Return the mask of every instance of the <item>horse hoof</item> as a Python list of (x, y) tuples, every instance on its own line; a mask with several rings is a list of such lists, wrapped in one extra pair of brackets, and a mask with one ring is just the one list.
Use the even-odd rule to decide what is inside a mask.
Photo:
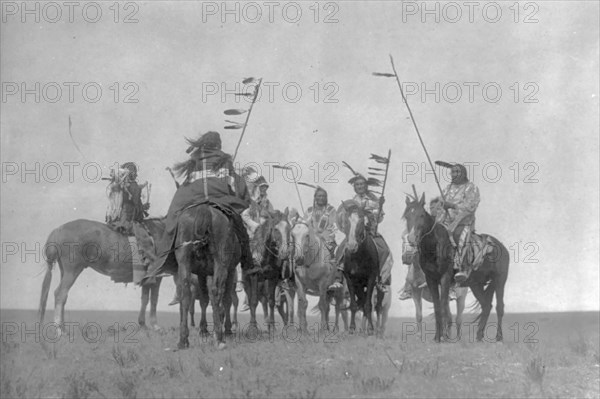
[(181, 340), (178, 344), (178, 349), (181, 350), (189, 348), (189, 342), (186, 338), (186, 340), (182, 341)]
[(227, 345), (223, 342), (220, 342), (217, 347), (219, 349), (217, 350), (222, 350), (226, 349)]

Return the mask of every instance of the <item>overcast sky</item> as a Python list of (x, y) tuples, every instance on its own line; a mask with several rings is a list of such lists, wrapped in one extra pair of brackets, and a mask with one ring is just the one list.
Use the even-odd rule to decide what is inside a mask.
[[(432, 159), (468, 163), (471, 180), (479, 187), (482, 199), (477, 214), (477, 230), (497, 236), (511, 251), (511, 267), (505, 294), (506, 312), (599, 310), (599, 76), (599, 3), (564, 1), (519, 3), (476, 2), (472, 9), (460, 3), (429, 2), (430, 15), (416, 2), (320, 2), (277, 2), (273, 5), (228, 3), (229, 14), (224, 13), (221, 2), (144, 2), (80, 4), (74, 8), (38, 5), (39, 15), (25, 13), (20, 3), (2, 2), (1, 45), (2, 115), (1, 308), (37, 308), (45, 263), (23, 250), (43, 246), (51, 230), (78, 217), (103, 222), (107, 205), (106, 182), (96, 179), (100, 168), (106, 177), (112, 164), (134, 160), (140, 167), (140, 180), (152, 182), (151, 214), (164, 216), (176, 188), (164, 168), (186, 158), (184, 139), (213, 129), (222, 133), (224, 151), (233, 153), (241, 131), (222, 129), (227, 124), (224, 109), (248, 107), (249, 103), (232, 94), (244, 77), (263, 78), (263, 91), (253, 110), (236, 162), (258, 164), (271, 183), (269, 193), (276, 208), (300, 207), (293, 184), (269, 164), (297, 164), (305, 181), (325, 186), (333, 206), (354, 195), (343, 161), (366, 173), (369, 155), (392, 153), (384, 222), (380, 228), (394, 255), (392, 315), (413, 315), (413, 302), (396, 300), (407, 270), (401, 262), (404, 198), (413, 183), (428, 199), (439, 194), (394, 79), (371, 76), (373, 72), (391, 72), (389, 54), (394, 55), (395, 66)], [(89, 269), (82, 274), (69, 295), (67, 309), (138, 309), (140, 288), (115, 284)], [(166, 310), (173, 291), (172, 281), (165, 281), (158, 310)], [(312, 190), (300, 188), (305, 208), (312, 202)], [(60, 275), (55, 267), (53, 290)], [(448, 175), (442, 175), (442, 186), (448, 183)], [(69, 134), (70, 115), (73, 140)]]

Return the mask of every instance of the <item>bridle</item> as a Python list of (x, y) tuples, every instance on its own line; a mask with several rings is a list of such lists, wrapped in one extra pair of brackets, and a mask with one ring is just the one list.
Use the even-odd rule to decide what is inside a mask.
[(438, 225), (439, 224), (437, 218), (434, 218), (434, 222), (432, 225), (431, 229), (426, 233), (422, 234), (419, 238), (414, 244), (410, 243), (409, 244), (414, 247), (415, 247), (417, 252), (421, 251), (420, 250), (420, 244), (424, 237), (425, 237), (433, 232), (437, 224)]

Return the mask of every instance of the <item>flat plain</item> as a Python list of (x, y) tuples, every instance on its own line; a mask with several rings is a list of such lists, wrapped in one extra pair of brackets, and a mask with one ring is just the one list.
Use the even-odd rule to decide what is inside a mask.
[(176, 350), (179, 329), (177, 313), (158, 313), (158, 319), (162, 329), (158, 331), (138, 328), (136, 311), (66, 311), (67, 333), (57, 340), (50, 310), (44, 325), (36, 324), (36, 311), (3, 309), (1, 315), (2, 329), (0, 398), (214, 398), (401, 398), (424, 397), (473, 398), (489, 397), (600, 398), (599, 315), (591, 312), (518, 314), (505, 314), (503, 343), (492, 342), (496, 334), (495, 317), (492, 313), (484, 342), (474, 342), (474, 328), (469, 324), (476, 315), (466, 314), (461, 338), (438, 344), (433, 342), (433, 319), (428, 316), (422, 335), (417, 332), (412, 318), (390, 318), (384, 339), (357, 333), (321, 331), (314, 316), (309, 319), (309, 333), (301, 335), (295, 325), (279, 326), (274, 334), (257, 334), (248, 328), (248, 315), (242, 312), (237, 333), (228, 340), (226, 349), (218, 350), (211, 338), (200, 337), (197, 328), (191, 329), (189, 350)]

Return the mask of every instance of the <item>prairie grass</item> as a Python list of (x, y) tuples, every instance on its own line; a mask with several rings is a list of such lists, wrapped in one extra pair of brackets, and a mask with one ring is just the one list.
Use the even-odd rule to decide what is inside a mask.
[[(312, 332), (302, 337), (290, 329), (285, 337), (280, 329), (271, 337), (265, 332), (252, 338), (253, 342), (246, 342), (242, 334), (229, 338), (225, 350), (218, 350), (212, 339), (200, 338), (196, 329), (190, 329), (190, 349), (177, 351), (178, 329), (167, 326), (177, 324), (177, 315), (159, 314), (159, 320), (167, 327), (160, 331), (140, 331), (115, 343), (116, 335), (108, 335), (96, 342), (87, 342), (85, 337), (64, 337), (56, 343), (22, 340), (20, 334), (2, 335), (1, 352), (0, 398), (186, 398), (273, 398), (304, 399), (354, 397), (369, 398), (454, 397), (469, 398), (492, 397), (573, 397), (594, 398), (600, 396), (598, 346), (599, 328), (594, 314), (506, 315), (506, 324), (538, 322), (537, 342), (518, 340), (507, 332), (504, 343), (474, 342), (468, 339), (468, 329), (463, 331), (465, 338), (458, 343), (434, 343), (417, 335), (402, 336), (402, 324), (406, 319), (389, 319), (385, 340), (340, 332), (335, 336), (336, 344)], [(69, 321), (94, 320), (100, 325), (115, 325), (109, 314), (69, 312)], [(27, 314), (15, 313), (7, 321), (27, 322)], [(7, 314), (2, 311), (3, 322)], [(240, 325), (245, 322), (241, 314)]]

